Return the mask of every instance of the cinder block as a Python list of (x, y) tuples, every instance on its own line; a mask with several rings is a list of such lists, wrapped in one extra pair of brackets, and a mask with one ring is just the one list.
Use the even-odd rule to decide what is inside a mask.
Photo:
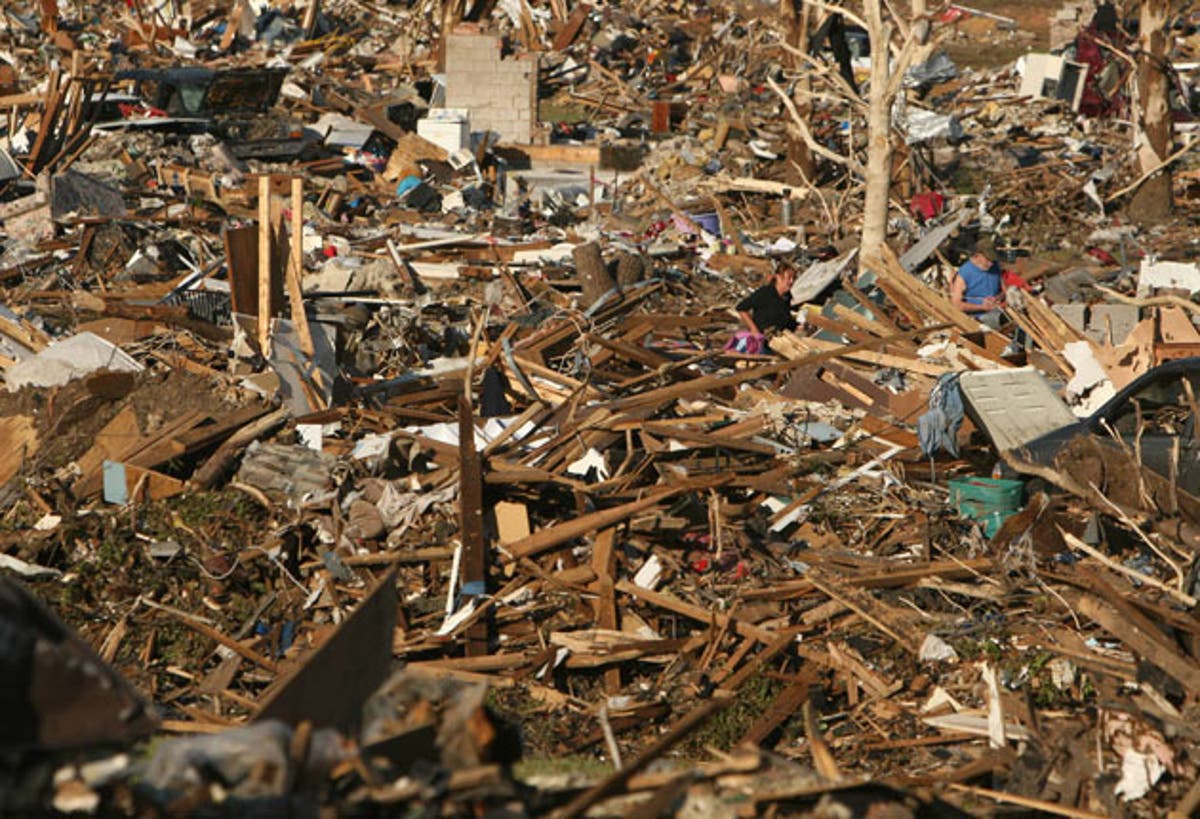
[(1068, 303), (1066, 304), (1058, 304), (1052, 305), (1052, 310), (1072, 327), (1081, 332), (1085, 331), (1087, 326), (1086, 321), (1087, 305), (1083, 303)]
[(1106, 342), (1109, 334), (1108, 328), (1111, 323), (1112, 342), (1116, 345), (1122, 345), (1139, 320), (1139, 309), (1136, 305), (1114, 304), (1098, 304), (1092, 306), (1088, 328), (1088, 336), (1098, 342)]

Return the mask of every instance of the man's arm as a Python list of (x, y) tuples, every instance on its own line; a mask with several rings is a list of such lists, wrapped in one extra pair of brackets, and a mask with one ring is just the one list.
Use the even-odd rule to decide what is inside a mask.
[(950, 300), (953, 306), (966, 313), (985, 312), (999, 307), (1001, 302), (998, 297), (986, 297), (980, 305), (965, 300), (966, 283), (964, 279), (956, 273), (952, 277), (950, 284)]

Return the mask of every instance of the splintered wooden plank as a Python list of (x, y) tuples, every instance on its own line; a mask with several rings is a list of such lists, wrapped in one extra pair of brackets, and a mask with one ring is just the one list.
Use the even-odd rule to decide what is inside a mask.
[[(597, 577), (595, 584), (597, 592), (596, 604), (597, 614), (596, 622), (599, 628), (615, 630), (620, 628), (616, 604), (614, 578), (616, 567), (616, 527), (610, 527), (599, 532), (595, 540), (591, 565)], [(619, 668), (607, 668), (605, 672), (605, 691), (611, 695), (619, 692), (621, 687), (621, 673)]]
[(351, 614), (303, 663), (293, 674), (275, 684), (264, 698), (254, 721), (279, 719), (294, 726), (306, 720), (316, 727), (331, 726), (347, 730), (360, 722), (363, 702), (387, 677), (392, 665), (392, 647), (397, 614), (396, 570), (381, 579)]
[(870, 269), (875, 272), (880, 286), (907, 316), (914, 307), (917, 312), (921, 312), (938, 321), (950, 322), (961, 329), (969, 332), (978, 329), (978, 322), (974, 321), (962, 311), (952, 305), (949, 301), (903, 269), (893, 251), (886, 244), (881, 246), (879, 256), (871, 260)]
[(726, 434), (726, 430), (722, 429), (715, 433), (707, 433), (690, 430), (681, 427), (674, 430), (664, 431), (665, 436), (686, 445), (694, 447), (709, 447), (727, 450), (771, 456), (777, 455), (778, 450), (771, 445), (747, 440), (740, 440), (734, 436)]
[(590, 808), (609, 797), (624, 791), (632, 777), (664, 754), (732, 702), (732, 698), (714, 698), (701, 704), (684, 716), (649, 746), (633, 761), (582, 793), (561, 809), (551, 815), (557, 819), (574, 819), (585, 814)]
[(830, 665), (852, 675), (872, 698), (881, 698), (889, 696), (904, 688), (904, 683), (900, 681), (889, 681), (866, 665), (862, 658), (847, 645), (837, 645), (831, 642), (827, 647)]
[(89, 496), (100, 491), (103, 485), (102, 466), (105, 460), (117, 461), (144, 468), (153, 468), (184, 453), (187, 447), (176, 438), (196, 426), (208, 417), (205, 413), (197, 411), (186, 412), (151, 435), (142, 435), (137, 425), (136, 414), (130, 406), (126, 406), (97, 436), (93, 447), (77, 461), (81, 474), (72, 487), (73, 494), (80, 498)]
[(1029, 319), (1028, 315), (1013, 309), (1007, 309), (1007, 314), (1017, 326), (1021, 330), (1028, 335), (1039, 348), (1052, 360), (1054, 364), (1063, 375), (1069, 377), (1074, 374), (1074, 369), (1059, 352), (1062, 346), (1053, 337), (1049, 337)]
[(826, 351), (812, 354), (799, 359), (773, 363), (747, 369), (731, 375), (718, 375), (702, 376), (653, 390), (611, 401), (606, 405), (611, 411), (658, 405), (684, 397), (698, 395), (714, 390), (732, 388), (747, 382), (780, 374), (807, 365), (816, 364), (849, 352), (867, 349), (878, 349), (890, 343), (910, 339), (946, 328), (946, 323), (919, 328), (868, 343), (850, 345), (838, 351)]
[(36, 453), (38, 446), (38, 434), (32, 417), (20, 415), (0, 417), (0, 450), (3, 454), (0, 458), (0, 485), (4, 484), (16, 476), (24, 462)]
[(839, 579), (835, 579), (829, 574), (816, 569), (811, 569), (805, 574), (816, 588), (830, 597), (841, 602), (877, 629), (895, 641), (912, 654), (919, 655), (922, 637), (909, 629), (906, 623), (906, 616), (895, 609), (877, 600), (868, 592), (852, 587)]
[[(291, 208), (290, 243), (286, 279), (291, 318), (299, 338), (301, 351), (311, 359), (314, 354), (314, 346), (305, 311), (301, 283), (303, 275), (303, 178), (294, 176), (291, 182)], [(319, 370), (313, 370), (319, 377)]]
[[(466, 396), (459, 395), (460, 535), (463, 545), (463, 591), (479, 597), (487, 595), (487, 558), (483, 527), (483, 472), (481, 460), (475, 445), (475, 428), (471, 402)], [(488, 650), (488, 627), (486, 621), (478, 621), (468, 631), (467, 653), (470, 657), (486, 654)]]
[(755, 639), (766, 644), (770, 644), (779, 638), (779, 634), (773, 630), (760, 627), (727, 614), (711, 610), (692, 604), (666, 593), (643, 588), (627, 580), (620, 580), (615, 587), (617, 591), (640, 599), (656, 607), (682, 615), (698, 622), (731, 628), (741, 635)]
[(1200, 691), (1200, 666), (1193, 660), (1179, 653), (1157, 630), (1147, 631), (1140, 622), (1128, 619), (1112, 607), (1091, 594), (1083, 594), (1078, 603), (1079, 612), (1097, 623), (1124, 643), (1136, 654), (1159, 668), (1194, 694)]
[(26, 322), (19, 322), (0, 316), (0, 333), (20, 343), (34, 352), (41, 352), (49, 343), (48, 337), (41, 331)]
[[(875, 336), (882, 337), (890, 335), (896, 331), (894, 327), (879, 322), (873, 318), (869, 318), (850, 307), (839, 303), (833, 303), (832, 308), (837, 318)], [(872, 312), (872, 316), (882, 312), (877, 306)]]
[(638, 512), (652, 507), (671, 497), (698, 488), (698, 484), (690, 482), (655, 492), (643, 498), (608, 509), (600, 510), (538, 531), (503, 548), (508, 557), (509, 562), (539, 554), (594, 531), (616, 525), (631, 517)]
[(136, 413), (132, 406), (127, 405), (112, 418), (95, 436), (92, 447), (79, 458), (76, 462), (82, 476), (86, 476), (99, 470), (104, 460), (123, 460), (123, 455), (131, 450), (142, 437), (137, 421)]
[(594, 366), (599, 366), (614, 355), (652, 369), (671, 363), (671, 359), (655, 351), (649, 350), (624, 340), (615, 340), (606, 338), (599, 334), (591, 333), (586, 336), (587, 340), (602, 348), (601, 352), (610, 353), (602, 359), (599, 353), (591, 358)]
[(826, 741), (818, 723), (815, 710), (810, 700), (802, 704), (802, 710), (806, 736), (817, 773), (830, 782), (841, 780), (843, 776)]
[[(176, 496), (185, 492), (185, 485), (183, 481), (156, 471), (128, 464), (114, 464), (124, 477), (125, 498), (133, 503), (139, 500), (160, 500)], [(106, 482), (106, 497), (108, 487)]]
[(886, 335), (900, 332), (900, 328), (883, 310), (880, 305), (873, 302), (847, 279), (841, 282), (842, 288), (853, 297), (858, 304), (870, 312), (876, 324), (886, 329)]
[(1070, 324), (1039, 298), (1031, 296), (1024, 299), (1023, 303), (1027, 313), (1040, 327), (1053, 336), (1059, 350), (1068, 343), (1078, 341), (1086, 341), (1089, 345), (1094, 346), (1090, 339), (1081, 331)]
[(579, 3), (572, 12), (556, 36), (550, 48), (554, 51), (561, 51), (567, 48), (578, 36), (591, 11), (591, 6), (587, 3)]
[(810, 680), (805, 679), (791, 683), (772, 702), (767, 709), (750, 727), (742, 737), (738, 745), (746, 744), (757, 745), (761, 743), (777, 728), (800, 710), (809, 697)]
[(570, 655), (566, 661), (567, 668), (592, 668), (627, 662), (648, 656), (663, 655), (673, 658), (685, 649), (686, 639), (641, 639), (623, 632), (606, 629), (582, 629), (571, 631), (556, 631), (550, 633), (548, 641), (551, 646), (569, 649)]
[(252, 403), (244, 406), (216, 419), (213, 423), (197, 425), (178, 435), (176, 439), (189, 452), (212, 444), (270, 412), (272, 408), (265, 404)]
[(27, 160), (27, 168), (34, 173), (42, 169), (42, 156), (45, 151), (47, 143), (57, 125), (60, 116), (63, 99), (65, 95), (60, 88), (60, 69), (54, 67), (49, 75), (45, 106), (35, 141)]
[(875, 285), (881, 290), (896, 309), (907, 321), (916, 326), (925, 325), (926, 319), (921, 310), (909, 297), (907, 293), (893, 282), (880, 278)]
[[(860, 588), (891, 588), (912, 585), (926, 578), (960, 579), (986, 575), (995, 569), (992, 558), (976, 558), (968, 560), (937, 561), (918, 565), (898, 565), (882, 570), (872, 570), (843, 577), (841, 583)], [(804, 596), (813, 593), (817, 588), (810, 578), (774, 584), (771, 588), (748, 590), (741, 595), (744, 600), (766, 599), (781, 600)]]
[(832, 352), (847, 360), (882, 367), (891, 367), (937, 378), (953, 369), (947, 366), (924, 361), (919, 358), (872, 350), (844, 351), (844, 345), (815, 338), (803, 337), (788, 331), (774, 337), (770, 342), (772, 349), (790, 359), (795, 359), (817, 352)]
[(269, 175), (264, 175), (259, 178), (258, 224), (257, 295), (258, 344), (260, 353), (265, 357), (270, 357), (271, 341), (271, 319), (272, 313), (270, 299), (272, 288), (271, 266), (272, 258), (271, 179)]
[(874, 340), (878, 337), (869, 331), (864, 330), (851, 323), (829, 318), (814, 310), (809, 310), (805, 318), (805, 327), (810, 326), (829, 333), (838, 335), (855, 342), (866, 343)]

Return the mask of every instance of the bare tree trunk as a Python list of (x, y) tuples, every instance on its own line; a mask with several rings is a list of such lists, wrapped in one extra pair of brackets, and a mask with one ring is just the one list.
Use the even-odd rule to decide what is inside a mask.
[[(1169, 108), (1169, 82), (1166, 69), (1170, 38), (1166, 26), (1170, 10), (1170, 0), (1141, 0), (1138, 66), (1138, 94), (1136, 118), (1141, 143), (1138, 156), (1141, 173), (1146, 173), (1155, 168), (1170, 155), (1173, 138), (1173, 124)], [(1141, 221), (1154, 221), (1167, 217), (1172, 209), (1172, 175), (1168, 167), (1146, 179), (1130, 201), (1130, 216)]]
[(891, 105), (895, 94), (890, 93), (889, 46), (892, 27), (883, 20), (880, 0), (866, 0), (865, 13), (871, 47), (871, 68), (868, 101), (868, 135), (865, 195), (861, 240), (860, 261), (877, 257), (886, 238), (892, 155), (891, 132)]
[(915, 52), (911, 65), (918, 65), (927, 61), (932, 55), (938, 44), (937, 40), (933, 38), (932, 21), (927, 17), (928, 9), (926, 0), (911, 0), (911, 22), (913, 35), (920, 48)]
[(617, 256), (616, 273), (616, 286), (620, 288), (631, 287), (644, 279), (646, 274), (646, 264), (642, 256), (622, 250)]
[[(801, 51), (808, 51), (808, 27), (811, 11), (810, 6), (802, 0), (781, 0), (781, 10), (788, 25), (787, 37), (789, 44)], [(795, 163), (799, 173), (811, 184), (815, 178), (815, 163), (812, 153), (804, 141), (792, 135), (788, 140), (788, 159)], [(800, 114), (807, 121), (811, 112), (810, 96), (802, 92), (811, 91), (811, 71), (804, 70), (797, 85), (797, 91), (793, 99)], [(792, 54), (790, 66), (794, 69), (805, 68), (799, 56)]]

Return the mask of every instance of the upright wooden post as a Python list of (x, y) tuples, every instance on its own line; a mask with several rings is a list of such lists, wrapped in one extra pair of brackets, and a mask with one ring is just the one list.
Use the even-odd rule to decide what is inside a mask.
[(259, 219), (258, 252), (258, 339), (260, 351), (264, 358), (269, 358), (271, 338), (271, 232), (271, 179), (269, 175), (261, 175), (259, 179)]
[[(459, 395), (459, 426), (460, 514), (460, 536), (463, 546), (462, 576), (463, 580), (462, 593), (481, 596), (487, 593), (487, 563), (483, 527), (483, 479), (481, 459), (475, 445), (475, 429), (471, 402), (465, 395)], [(488, 653), (488, 620), (480, 620), (467, 629), (467, 656), (481, 656)]]
[[(616, 526), (600, 530), (595, 539), (591, 566), (597, 577), (595, 585), (598, 592), (596, 600), (597, 614), (597, 626), (602, 629), (618, 630), (620, 626), (616, 604), (614, 576), (616, 568)], [(604, 671), (605, 691), (612, 696), (620, 692), (621, 686), (621, 674), (619, 666), (611, 666)]]
[(305, 13), (302, 24), (305, 39), (311, 39), (313, 35), (320, 6), (320, 0), (309, 0)]
[(291, 318), (299, 338), (301, 351), (311, 359), (314, 355), (315, 350), (303, 303), (302, 286), (303, 262), (303, 179), (297, 176), (291, 179), (291, 201), (290, 252), (287, 273), (287, 284)]

